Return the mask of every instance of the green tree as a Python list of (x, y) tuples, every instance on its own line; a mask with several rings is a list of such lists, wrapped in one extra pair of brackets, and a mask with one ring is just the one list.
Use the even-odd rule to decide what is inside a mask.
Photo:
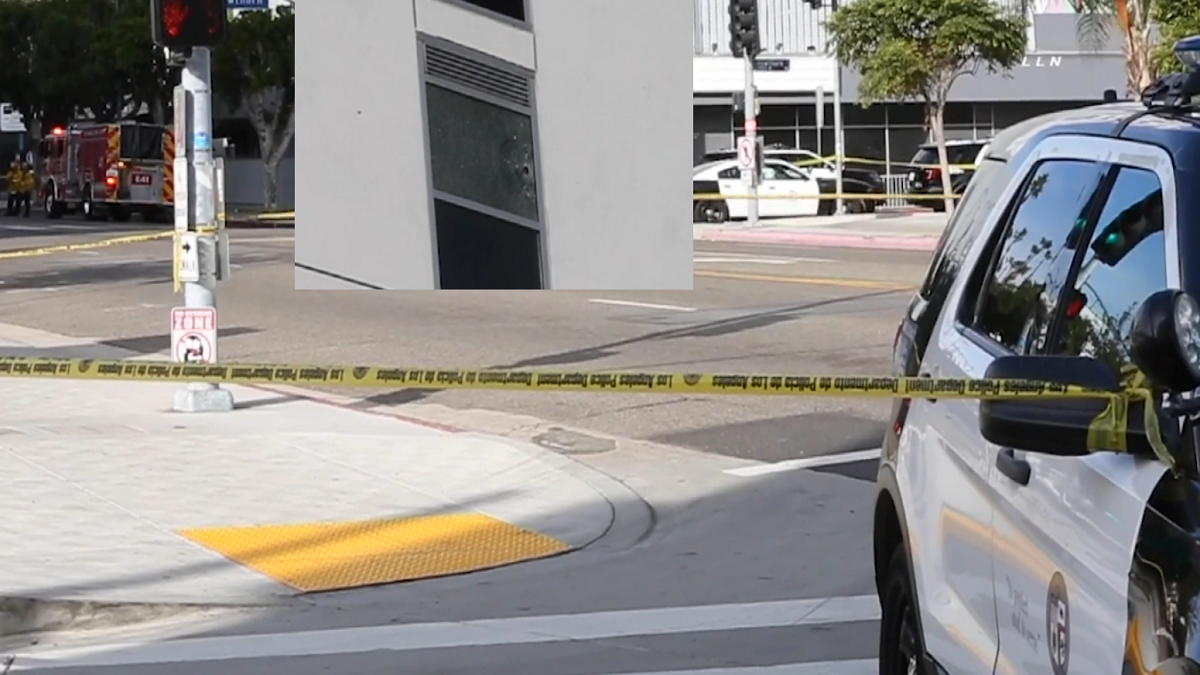
[(950, 90), (958, 78), (985, 69), (989, 72), (1006, 71), (1018, 64), (1025, 54), (1027, 21), (1024, 17), (1006, 10), (990, 0), (856, 0), (834, 13), (827, 23), (840, 63), (854, 67), (863, 74), (858, 93), (864, 104), (892, 100), (918, 100), (925, 104), (926, 125), (932, 132), (937, 145), (947, 213), (953, 210), (951, 183), (944, 134), (944, 109)]
[(162, 53), (154, 48), (150, 40), (148, 3), (138, 0), (0, 0), (0, 99), (11, 103), (22, 112), (32, 133), (38, 136), (42, 125), (66, 123), (78, 117), (92, 117), (99, 121), (113, 121), (128, 118), (168, 98), (170, 73)]
[(1153, 52), (1153, 63), (1158, 73), (1183, 72), (1186, 67), (1174, 56), (1173, 46), (1179, 39), (1200, 34), (1200, 0), (1171, 0), (1154, 4), (1152, 18), (1159, 28), (1161, 37)]
[(295, 134), (295, 62), (294, 57), (295, 13), (291, 5), (282, 5), (272, 11), (251, 11), (242, 13), (229, 24), (228, 41), (213, 52), (213, 90), (231, 102), (240, 105), (256, 131), (264, 168), (264, 207), (271, 209), (278, 207), (278, 168)]
[(82, 42), (78, 57), (81, 61), (77, 71), (80, 84), (81, 108), (88, 110), (97, 121), (117, 121), (135, 116), (147, 109), (157, 114), (158, 121), (164, 121), (162, 107), (170, 98), (170, 89), (178, 80), (178, 74), (167, 66), (164, 53), (153, 44), (149, 28), (149, 3), (142, 0), (69, 0), (75, 7), (75, 16), (82, 17), (92, 28)]
[(33, 120), (41, 107), (39, 93), (34, 81), (33, 68), (33, 31), (38, 24), (36, 6), (25, 1), (4, 0), (0, 2), (0, 100), (10, 103), (24, 115), (27, 123)]

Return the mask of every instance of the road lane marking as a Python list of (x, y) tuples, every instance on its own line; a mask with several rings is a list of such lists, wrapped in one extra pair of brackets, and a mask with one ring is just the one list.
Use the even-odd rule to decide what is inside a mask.
[(786, 275), (777, 275), (711, 271), (707, 270), (694, 270), (694, 276), (698, 277), (750, 281), (772, 282), (822, 286), (887, 290), (913, 290), (917, 288), (916, 284), (901, 284), (879, 281), (855, 279), (845, 279), (825, 277), (802, 277)]
[(146, 309), (159, 309), (168, 307), (166, 305), (147, 303), (140, 303), (136, 305), (112, 307), (101, 310), (106, 313), (124, 311), (130, 311)]
[(295, 242), (295, 236), (285, 237), (262, 237), (241, 235), (232, 238), (233, 241), (237, 241), (257, 243), (280, 242)]
[(673, 305), (649, 303), (641, 302), (599, 298), (592, 298), (587, 301), (596, 304), (607, 305), (631, 307), (660, 310), (684, 312), (696, 312), (697, 308)]
[(51, 650), (33, 650), (17, 653), (14, 671), (53, 668), (86, 668), (329, 655), (384, 651), (407, 651), (461, 647), (481, 647), (597, 640), (631, 637), (878, 621), (881, 613), (877, 599), (874, 595), (612, 611), (433, 623), (389, 625), (295, 632), (178, 639), (163, 642), (155, 640)]
[(837, 261), (831, 259), (798, 257), (777, 257), (742, 255), (730, 254), (731, 255), (693, 257), (693, 263), (733, 263), (779, 265), (789, 265), (799, 263), (832, 263)]
[(621, 675), (877, 675), (879, 671), (879, 659), (855, 659), (853, 660), (793, 663), (768, 666), (746, 667), (708, 668), (684, 670), (658, 671), (639, 673), (625, 673)]
[(845, 464), (879, 459), (882, 450), (877, 448), (865, 450), (789, 460), (750, 466), (741, 467), (725, 470), (726, 474), (742, 477), (754, 477), (769, 474)]

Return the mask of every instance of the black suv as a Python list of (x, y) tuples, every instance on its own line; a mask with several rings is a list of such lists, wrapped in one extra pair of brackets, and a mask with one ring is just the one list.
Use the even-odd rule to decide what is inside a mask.
[[(929, 196), (944, 194), (941, 170), (935, 166), (940, 164), (936, 144), (925, 144), (920, 146), (910, 163), (911, 167), (907, 176), (907, 194), (926, 197), (907, 199), (910, 203), (940, 212), (945, 210), (945, 200), (933, 199)], [(961, 195), (973, 177), (977, 166), (987, 151), (989, 141), (947, 141), (947, 157), (950, 168), (951, 185), (953, 194)]]

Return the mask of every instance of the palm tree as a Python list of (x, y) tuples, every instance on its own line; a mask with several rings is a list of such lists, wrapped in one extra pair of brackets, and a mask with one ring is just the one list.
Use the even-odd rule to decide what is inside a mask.
[(1163, 0), (1073, 0), (1079, 19), (1078, 28), (1081, 45), (1097, 49), (1106, 42), (1114, 25), (1122, 32), (1128, 93), (1135, 96), (1153, 83), (1157, 74), (1154, 61), (1154, 46), (1151, 35), (1151, 15), (1152, 3)]
[[(1136, 96), (1153, 82), (1156, 76), (1153, 45), (1150, 32), (1152, 3), (1170, 0), (1068, 0), (1078, 16), (1077, 30), (1079, 42), (1084, 48), (1099, 50), (1106, 44), (1113, 28), (1118, 28), (1123, 38), (1123, 52), (1125, 57), (1128, 93)], [(1031, 21), (1035, 5), (1042, 4), (1039, 0), (1016, 0), (1016, 4)]]

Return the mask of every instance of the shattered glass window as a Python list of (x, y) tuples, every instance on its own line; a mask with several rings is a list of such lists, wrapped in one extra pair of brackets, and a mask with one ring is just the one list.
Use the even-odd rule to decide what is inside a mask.
[(538, 220), (538, 216), (532, 120), (530, 116), (432, 84), (426, 84), (433, 186), (436, 190), (531, 220)]

